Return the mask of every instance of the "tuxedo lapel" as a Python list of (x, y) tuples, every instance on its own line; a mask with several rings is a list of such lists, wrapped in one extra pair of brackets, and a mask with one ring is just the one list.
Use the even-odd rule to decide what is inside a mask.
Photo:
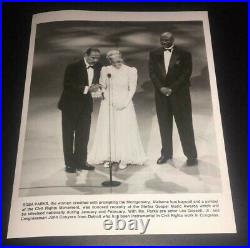
[[(87, 87), (88, 83), (89, 85), (88, 78), (87, 68), (84, 60), (82, 60), (80, 64), (80, 71), (79, 73), (81, 82), (84, 82), (84, 86), (85, 84)], [(94, 84), (100, 83), (99, 82), (99, 78), (100, 74), (98, 70), (98, 66), (96, 65), (94, 66), (93, 67), (93, 71), (94, 69), (93, 79), (91, 83)]]
[(173, 50), (169, 64), (169, 70), (173, 67), (178, 59), (179, 55), (178, 57), (178, 52), (175, 47)]
[[(162, 75), (166, 76), (166, 71), (164, 57), (164, 49), (159, 49), (158, 53), (157, 51), (157, 56), (160, 70), (161, 70)], [(168, 73), (171, 69), (176, 63), (179, 57), (178, 52), (179, 51), (175, 48), (174, 48), (171, 56), (168, 68)]]
[(98, 72), (98, 69), (96, 65), (94, 68), (94, 72), (92, 84), (98, 84), (99, 83), (99, 79), (100, 75)]
[(165, 76), (164, 77), (166, 76), (166, 72), (164, 58), (164, 49), (161, 48), (157, 53), (157, 59), (159, 67), (161, 71), (161, 74)]
[(86, 65), (84, 61), (85, 60), (81, 60), (80, 62), (79, 60), (78, 71), (78, 72), (80, 84), (87, 85), (88, 85), (88, 77)]

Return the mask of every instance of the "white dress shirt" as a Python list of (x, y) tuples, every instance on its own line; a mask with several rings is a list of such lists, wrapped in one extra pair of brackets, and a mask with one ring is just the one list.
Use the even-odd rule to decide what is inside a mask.
[(167, 49), (170, 49), (170, 51), (166, 50), (164, 52), (164, 62), (166, 73), (167, 75), (168, 71), (169, 65), (173, 50), (173, 46), (172, 46)]
[(88, 77), (88, 86), (85, 86), (84, 90), (84, 94), (87, 94), (90, 86), (92, 85), (92, 83), (94, 75), (94, 69), (92, 67), (88, 67), (90, 66), (84, 57), (84, 61), (86, 66)]

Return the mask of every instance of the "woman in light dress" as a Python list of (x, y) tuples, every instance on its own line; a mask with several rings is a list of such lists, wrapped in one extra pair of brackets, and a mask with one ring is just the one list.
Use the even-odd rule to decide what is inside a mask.
[(100, 84), (102, 85), (103, 95), (98, 117), (93, 146), (90, 153), (89, 161), (94, 164), (104, 164), (104, 167), (109, 167), (109, 160), (113, 163), (118, 163), (120, 169), (125, 169), (129, 165), (143, 165), (146, 159), (139, 132), (134, 106), (132, 100), (133, 95), (135, 94), (137, 83), (137, 69), (124, 64), (121, 53), (117, 50), (112, 50), (107, 53), (107, 57), (111, 64), (111, 65), (101, 68)]

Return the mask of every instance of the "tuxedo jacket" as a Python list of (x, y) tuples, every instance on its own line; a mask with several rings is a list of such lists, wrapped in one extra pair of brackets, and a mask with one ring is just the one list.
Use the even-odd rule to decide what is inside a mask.
[[(86, 65), (83, 59), (78, 62), (68, 65), (65, 71), (63, 85), (63, 91), (58, 104), (58, 108), (63, 111), (67, 112), (72, 115), (77, 116), (82, 112), (91, 113), (93, 110), (93, 100), (90, 92), (83, 94), (84, 88), (89, 85), (88, 82), (88, 77)], [(99, 63), (94, 66), (94, 74), (92, 84), (96, 84), (99, 83), (100, 71), (102, 66)]]
[(166, 71), (164, 61), (164, 48), (159, 48), (151, 52), (150, 51), (149, 64), (149, 72), (151, 80), (155, 86), (156, 92), (161, 94), (159, 90), (162, 87), (168, 87), (172, 89), (172, 93), (173, 95), (181, 89), (190, 85), (190, 79), (192, 71), (192, 58), (190, 53), (179, 48), (174, 46), (169, 64), (168, 70), (167, 74)]

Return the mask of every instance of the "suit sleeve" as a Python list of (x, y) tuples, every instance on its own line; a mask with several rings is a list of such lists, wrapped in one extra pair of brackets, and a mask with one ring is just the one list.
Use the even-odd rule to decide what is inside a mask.
[(105, 100), (107, 97), (107, 69), (104, 65), (101, 69), (100, 73), (99, 84), (102, 85), (102, 93)]
[(64, 90), (69, 91), (74, 91), (83, 92), (84, 88), (85, 87), (80, 86), (76, 86), (72, 81), (72, 67), (70, 64), (65, 70), (64, 76), (64, 80), (63, 84), (64, 86)]
[(173, 84), (171, 87), (172, 91), (175, 92), (180, 88), (186, 86), (189, 82), (192, 72), (192, 57), (190, 53), (187, 53), (184, 55), (182, 67), (182, 71), (177, 79)]
[(153, 83), (159, 90), (163, 87), (164, 87), (162, 83), (159, 79), (156, 72), (155, 73), (155, 69), (154, 67), (156, 63), (156, 62), (152, 53), (150, 53), (149, 56), (149, 74), (150, 78)]
[(125, 106), (127, 106), (129, 104), (133, 97), (136, 91), (137, 85), (138, 74), (137, 73), (137, 69), (133, 67), (133, 68), (130, 69), (128, 75), (128, 95), (125, 102)]
[(65, 70), (64, 76), (64, 80), (63, 85), (64, 85), (64, 89), (69, 90), (71, 89), (70, 78), (70, 66), (67, 66)]

